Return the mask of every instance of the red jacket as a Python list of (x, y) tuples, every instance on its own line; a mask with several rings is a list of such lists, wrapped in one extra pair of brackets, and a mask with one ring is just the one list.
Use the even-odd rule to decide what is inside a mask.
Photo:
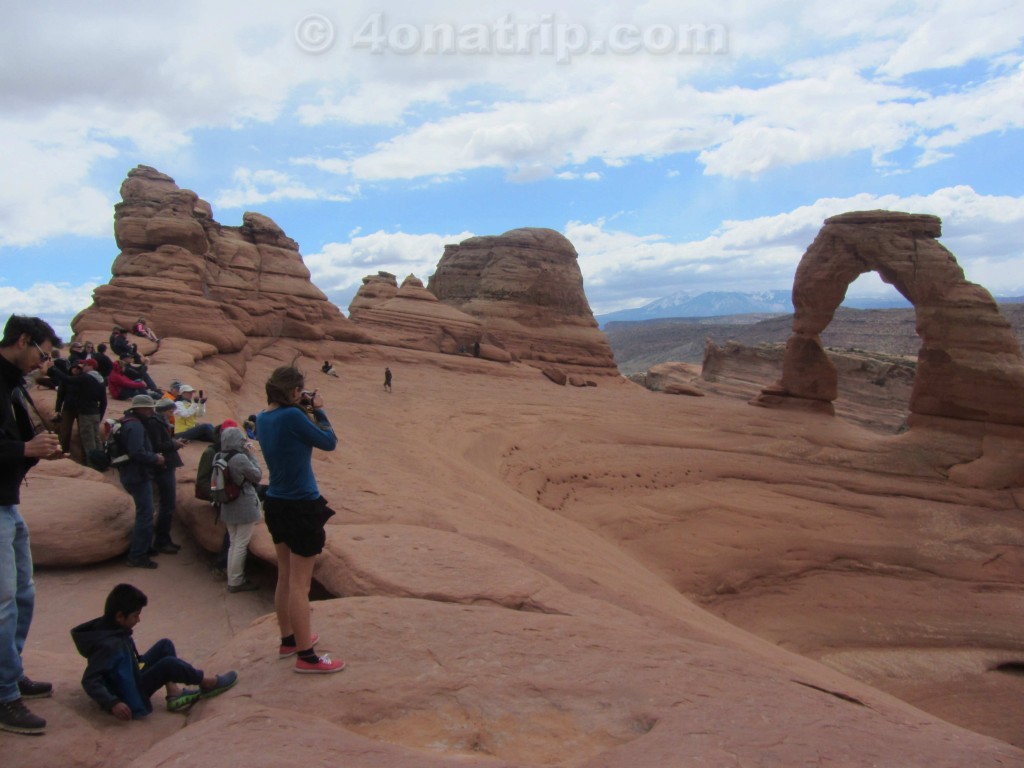
[(112, 370), (108, 379), (108, 388), (112, 398), (117, 399), (127, 399), (134, 392), (141, 392), (147, 389), (146, 383), (142, 381), (138, 381), (128, 378), (122, 371), (118, 362), (115, 362)]

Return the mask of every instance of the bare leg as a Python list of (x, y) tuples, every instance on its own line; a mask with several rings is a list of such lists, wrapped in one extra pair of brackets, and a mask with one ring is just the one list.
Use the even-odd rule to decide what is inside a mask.
[(276, 543), (275, 550), (277, 559), (278, 575), (275, 591), (274, 602), (281, 637), (286, 638), (293, 634), (293, 625), (289, 610), (289, 603), (291, 572), (291, 551), (285, 543)]
[(291, 629), (296, 641), (296, 648), (301, 651), (308, 649), (312, 646), (310, 621), (309, 594), (315, 557), (304, 557), (289, 553), (291, 558), (290, 565), (290, 587), (288, 603), (288, 610), (291, 621)]

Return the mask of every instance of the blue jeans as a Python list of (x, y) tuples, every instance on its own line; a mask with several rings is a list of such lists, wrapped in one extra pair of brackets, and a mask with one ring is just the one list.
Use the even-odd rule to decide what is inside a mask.
[(0, 703), (6, 703), (20, 698), (18, 681), (23, 674), (21, 656), (33, 615), (35, 591), (32, 560), (28, 529), (16, 506), (0, 506)]
[(139, 657), (143, 665), (140, 673), (142, 694), (147, 701), (160, 688), (168, 683), (176, 683), (192, 685), (199, 685), (204, 677), (203, 672), (196, 669), (186, 662), (178, 658), (172, 640), (162, 639)]
[(154, 529), (154, 521), (153, 489), (151, 481), (147, 480), (137, 484), (133, 483), (124, 485), (125, 490), (132, 496), (135, 504), (135, 520), (128, 558), (132, 560), (139, 560), (147, 557), (150, 549), (153, 545)]
[(176, 505), (176, 468), (166, 468), (156, 470), (154, 481), (159, 498), (159, 502), (155, 526), (155, 537), (154, 546), (158, 548), (171, 544), (171, 524)]

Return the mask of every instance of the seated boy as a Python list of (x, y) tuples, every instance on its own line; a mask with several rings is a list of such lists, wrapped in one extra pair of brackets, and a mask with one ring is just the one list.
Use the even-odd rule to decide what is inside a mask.
[[(231, 671), (212, 678), (176, 657), (173, 643), (167, 639), (160, 640), (144, 654), (139, 655), (132, 638), (133, 629), (141, 619), (141, 612), (148, 602), (146, 595), (133, 585), (119, 584), (112, 589), (106, 600), (103, 616), (82, 624), (71, 630), (71, 636), (80, 654), (87, 659), (87, 667), (82, 678), (83, 689), (104, 709), (123, 721), (144, 717), (152, 712), (150, 697), (162, 686), (167, 687), (166, 708), (173, 712), (186, 710), (198, 699), (216, 696), (234, 686), (237, 681), (237, 672)], [(181, 689), (177, 683), (193, 685), (198, 688)]]

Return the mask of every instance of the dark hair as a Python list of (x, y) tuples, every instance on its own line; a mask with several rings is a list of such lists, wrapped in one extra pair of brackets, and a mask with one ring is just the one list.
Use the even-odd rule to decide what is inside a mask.
[(49, 324), (37, 317), (22, 316), (12, 314), (6, 324), (2, 339), (0, 339), (0, 347), (10, 347), (17, 343), (20, 337), (25, 334), (29, 335), (31, 342), (38, 345), (50, 340), (52, 347), (60, 347), (63, 343)]
[(292, 393), (294, 389), (303, 387), (306, 379), (300, 370), (293, 366), (281, 366), (274, 370), (265, 384), (268, 404), (276, 404), (282, 406), (293, 405)]
[(96, 346), (97, 351), (101, 353), (105, 353), (109, 346), (105, 343), (101, 343)]
[(142, 591), (133, 585), (123, 583), (115, 586), (107, 596), (104, 609), (104, 618), (113, 619), (120, 613), (126, 616), (140, 610), (148, 604), (148, 598)]

